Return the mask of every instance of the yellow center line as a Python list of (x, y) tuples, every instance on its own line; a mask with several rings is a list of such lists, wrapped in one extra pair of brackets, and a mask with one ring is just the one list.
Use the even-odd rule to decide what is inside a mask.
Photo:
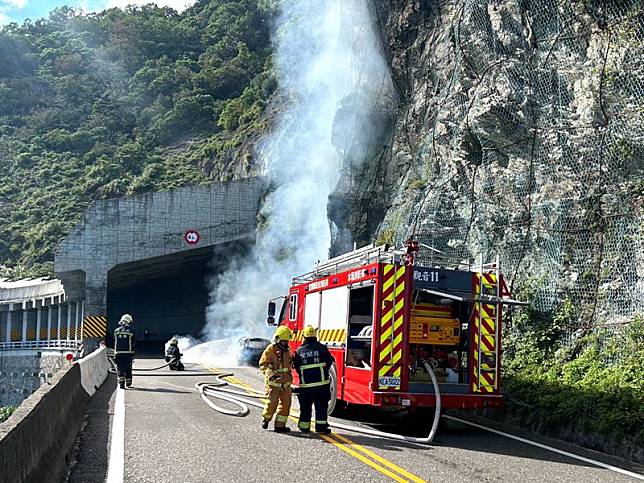
[(405, 483), (409, 481), (399, 476), (358, 453), (345, 444), (337, 441), (326, 435), (322, 434), (318, 434), (319, 437), (367, 465), (379, 472), (389, 477), (398, 482)]
[[(317, 436), (330, 443), (366, 464), (397, 481), (421, 483), (429, 482), (417, 476), (396, 465), (390, 461), (345, 437), (337, 433), (332, 433), (328, 435), (313, 433)], [(295, 423), (299, 423), (299, 413), (292, 410), (289, 419)], [(381, 465), (361, 455), (356, 450), (360, 451), (380, 463)], [(387, 467), (408, 479), (400, 478), (384, 467)]]
[[(399, 482), (406, 482), (413, 481), (419, 483), (425, 483), (425, 481), (408, 473), (404, 470), (374, 453), (371, 453), (384, 462), (388, 462), (387, 466), (398, 468), (398, 472), (404, 475), (406, 473), (411, 477), (410, 480), (404, 479), (390, 471), (384, 467), (360, 454), (349, 446), (359, 448), (367, 454), (371, 452), (336, 433), (329, 435), (314, 433), (317, 436), (341, 450), (345, 452), (371, 467), (377, 471)], [(299, 413), (291, 411), (289, 418), (293, 423), (299, 423)], [(345, 439), (350, 444), (346, 444), (341, 441), (336, 441), (332, 436)]]
[(353, 448), (362, 452), (383, 465), (388, 467), (393, 470), (406, 477), (410, 480), (417, 483), (426, 483), (427, 481), (409, 472), (377, 454), (338, 433), (332, 433), (332, 436), (347, 444)]
[[(379, 472), (391, 478), (395, 481), (402, 482), (426, 483), (427, 481), (413, 474), (357, 443), (342, 435), (335, 433), (328, 435), (314, 433), (325, 441), (343, 451)], [(230, 376), (223, 379), (229, 380), (234, 383), (243, 386), (248, 389), (255, 391), (253, 387), (241, 381), (235, 377)], [(291, 409), (289, 419), (296, 424), (299, 422), (299, 413)], [(212, 368), (208, 368), (211, 372), (216, 373), (222, 372)], [(269, 399), (261, 398), (260, 402), (267, 403)]]

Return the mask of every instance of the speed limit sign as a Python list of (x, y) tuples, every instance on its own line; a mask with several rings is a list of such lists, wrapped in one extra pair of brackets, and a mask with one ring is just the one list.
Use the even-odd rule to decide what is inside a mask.
[(199, 233), (195, 230), (190, 229), (192, 230), (187, 230), (184, 235), (184, 238), (185, 242), (191, 245), (194, 245), (198, 243), (200, 239), (200, 237)]

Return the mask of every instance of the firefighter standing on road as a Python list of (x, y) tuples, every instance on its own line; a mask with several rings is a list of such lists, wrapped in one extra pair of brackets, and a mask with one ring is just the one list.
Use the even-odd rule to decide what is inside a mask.
[(297, 350), (294, 357), (294, 366), (298, 374), (300, 382), (298, 393), (300, 408), (300, 415), (298, 424), (299, 430), (305, 433), (310, 432), (312, 405), (315, 405), (315, 428), (317, 433), (328, 434), (332, 431), (328, 427), (327, 412), (330, 395), (330, 388), (329, 371), (334, 361), (333, 357), (326, 346), (317, 340), (315, 327), (306, 326), (303, 331), (304, 342)]
[(118, 382), (121, 389), (132, 386), (132, 364), (135, 352), (135, 334), (131, 327), (132, 321), (132, 316), (128, 314), (123, 314), (119, 322), (119, 326), (114, 332), (114, 349), (115, 361), (118, 371)]
[(292, 375), (292, 359), (289, 348), (288, 343), (292, 338), (292, 332), (288, 327), (280, 326), (275, 331), (273, 343), (266, 348), (261, 357), (259, 364), (260, 369), (264, 375), (266, 391), (268, 400), (264, 406), (262, 427), (266, 430), (277, 408), (274, 425), (276, 432), (287, 432), (291, 430), (286, 425), (290, 411), (292, 395), (291, 389)]

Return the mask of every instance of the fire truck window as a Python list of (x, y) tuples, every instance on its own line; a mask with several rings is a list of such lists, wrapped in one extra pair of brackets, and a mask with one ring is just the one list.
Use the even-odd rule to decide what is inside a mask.
[(282, 302), (282, 303), (278, 320), (278, 324), (279, 322), (280, 324), (284, 321), (285, 317), (286, 313), (285, 315), (287, 304), (287, 300), (285, 297)]
[(370, 369), (371, 361), (372, 334), (373, 322), (373, 306), (374, 286), (369, 286), (350, 290), (349, 309), (349, 337), (347, 347), (347, 365), (354, 367), (366, 369)]
[(289, 320), (292, 321), (296, 320), (297, 314), (297, 294), (293, 294), (290, 296), (289, 305)]
[(373, 294), (374, 288), (373, 285), (371, 286), (350, 290), (350, 306), (349, 315), (350, 317), (356, 315), (372, 317), (373, 308)]

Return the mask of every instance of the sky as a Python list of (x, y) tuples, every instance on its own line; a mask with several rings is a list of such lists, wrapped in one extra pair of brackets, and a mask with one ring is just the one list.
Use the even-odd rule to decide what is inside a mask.
[(160, 6), (168, 6), (180, 11), (195, 2), (193, 0), (0, 0), (0, 25), (15, 22), (21, 23), (24, 19), (28, 18), (34, 20), (47, 16), (50, 11), (58, 7), (66, 5), (71, 7), (80, 8), (88, 12), (99, 11), (113, 7), (124, 7), (129, 4), (140, 4), (155, 3)]

